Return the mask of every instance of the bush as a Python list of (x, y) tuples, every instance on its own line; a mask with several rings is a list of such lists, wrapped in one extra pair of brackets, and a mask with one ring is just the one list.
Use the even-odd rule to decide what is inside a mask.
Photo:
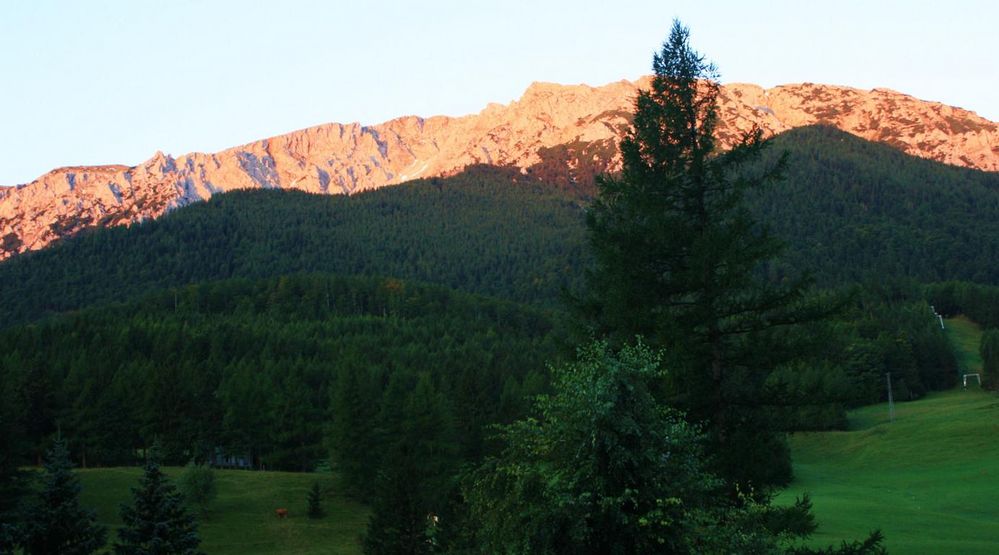
[(200, 513), (204, 514), (212, 501), (216, 498), (217, 492), (214, 470), (208, 464), (200, 465), (191, 460), (178, 480), (178, 488), (188, 504), (197, 508)]

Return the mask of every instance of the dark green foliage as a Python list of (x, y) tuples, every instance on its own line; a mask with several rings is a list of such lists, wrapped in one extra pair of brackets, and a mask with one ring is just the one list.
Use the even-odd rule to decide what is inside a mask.
[(119, 555), (197, 555), (200, 542), (197, 531), (197, 521), (184, 507), (182, 496), (160, 469), (158, 458), (158, 449), (153, 448), (147, 462), (138, 487), (133, 489), (133, 505), (122, 507), (121, 514), (123, 526), (118, 529), (113, 551)]
[(839, 547), (828, 547), (824, 549), (815, 549), (802, 547), (789, 549), (786, 555), (886, 555), (888, 552), (884, 544), (884, 536), (880, 531), (876, 530), (869, 535), (865, 540), (858, 540), (851, 542), (843, 541)]
[(0, 553), (9, 553), (23, 538), (27, 527), (24, 521), (27, 500), (32, 486), (32, 474), (21, 467), (26, 464), (37, 464), (40, 460), (40, 455), (54, 428), (52, 421), (53, 415), (54, 394), (47, 376), (37, 368), (26, 366), (24, 359), (17, 353), (0, 353)]
[(21, 542), (24, 552), (29, 555), (84, 555), (93, 553), (104, 547), (107, 539), (107, 529), (96, 522), (96, 514), (91, 510), (82, 508), (79, 503), (80, 486), (78, 478), (74, 475), (65, 442), (59, 438), (47, 453), (41, 490), (36, 503), (29, 509), (25, 523), (25, 534)]
[(661, 52), (654, 57), (652, 90), (638, 92), (633, 127), (621, 144), (623, 167), (622, 175), (598, 180), (599, 195), (587, 213), (587, 228), (596, 263), (589, 275), (580, 313), (596, 336), (608, 336), (618, 343), (640, 336), (669, 352), (673, 373), (670, 384), (675, 399), (694, 421), (707, 422), (712, 453), (724, 478), (734, 483), (765, 485), (786, 483), (791, 479), (788, 450), (763, 397), (765, 379), (774, 368), (801, 358), (803, 350), (793, 348), (790, 326), (822, 318), (829, 310), (809, 298), (803, 277), (774, 282), (759, 279), (760, 268), (782, 250), (779, 242), (757, 223), (746, 207), (745, 193), (779, 180), (783, 160), (752, 170), (767, 145), (758, 129), (744, 135), (732, 149), (720, 153), (715, 144), (718, 87), (714, 68), (689, 46), (687, 30), (676, 23)]
[(178, 489), (186, 502), (195, 508), (202, 515), (206, 515), (208, 507), (217, 496), (217, 489), (214, 470), (207, 464), (198, 464), (192, 459), (186, 466), (177, 483)]
[(400, 387), (401, 381), (394, 379), (386, 393), (378, 431), (388, 445), (371, 500), (372, 514), (364, 540), (365, 553), (376, 554), (430, 553), (432, 548), (430, 531), (437, 526), (439, 516), (448, 509), (458, 462), (453, 420), (447, 410), (447, 404), (433, 386), (429, 373), (423, 373), (414, 386)]
[(846, 409), (855, 397), (854, 390), (860, 386), (845, 373), (844, 365), (821, 359), (805, 362), (799, 362), (779, 367), (767, 377), (764, 387), (767, 392), (765, 397), (772, 402), (779, 416), (776, 420), (783, 430), (792, 431), (845, 429), (847, 424)]
[[(660, 368), (660, 357), (641, 344), (614, 353), (602, 342), (581, 349), (576, 362), (553, 369), (553, 393), (539, 398), (532, 416), (500, 428), (501, 454), (489, 458), (465, 477), (462, 490), (468, 504), (467, 539), (457, 552), (480, 553), (533, 554), (697, 553), (702, 554), (810, 552), (787, 547), (791, 543), (812, 533), (816, 527), (807, 495), (790, 507), (775, 507), (742, 494), (736, 502), (727, 495), (722, 482), (706, 471), (701, 435), (676, 411), (667, 407), (656, 395), (668, 373)], [(880, 534), (867, 540), (822, 553), (879, 553)]]
[(431, 553), (430, 536), (430, 523), (427, 513), (422, 513), (420, 505), (414, 495), (412, 479), (417, 477), (410, 473), (415, 469), (411, 464), (404, 467), (388, 467), (378, 477), (371, 503), (372, 513), (363, 542), (364, 553), (372, 555), (421, 554)]
[(24, 371), (17, 371), (0, 375), (0, 434), (0, 492), (0, 553), (10, 552), (19, 532), (20, 508), (21, 502), (29, 490), (30, 475), (20, 467), (30, 450), (25, 417), (27, 401), (25, 394), (28, 384), (24, 381), (29, 378)]
[[(483, 427), (520, 416), (524, 400), (544, 388), (543, 361), (557, 356), (553, 322), (547, 313), (507, 303), (389, 279), (290, 276), (257, 281), (233, 280), (159, 292), (129, 304), (94, 309), (33, 325), (0, 331), (0, 383), (16, 383), (25, 367), (51, 377), (42, 384), (44, 396), (59, 400), (51, 413), (59, 413), (65, 431), (80, 435), (77, 445), (85, 447), (91, 465), (127, 464), (157, 437), (162, 441), (165, 460), (180, 464), (217, 445), (273, 469), (312, 470), (332, 452), (342, 478), (362, 495), (372, 487), (382, 452), (394, 432), (379, 431), (379, 410), (393, 380), (407, 393), (426, 372), (447, 405), (447, 413), (462, 415), (454, 425), (462, 459), (476, 459), (484, 450)], [(40, 414), (36, 423), (16, 420), (23, 427), (51, 428), (56, 416)], [(39, 444), (45, 436), (24, 434), (28, 446)], [(114, 423), (115, 435), (100, 428), (99, 422)], [(93, 406), (110, 407), (107, 413), (94, 412)]]
[(983, 371), (984, 375), (982, 381), (983, 386), (990, 389), (995, 389), (999, 388), (999, 329), (994, 328), (985, 330), (981, 338), (980, 351), (983, 363)]
[(584, 554), (705, 552), (696, 546), (713, 540), (699, 531), (712, 504), (717, 502), (718, 481), (705, 472), (699, 434), (677, 413), (661, 404), (653, 395), (664, 377), (657, 358), (645, 346), (627, 347), (617, 356), (604, 344), (599, 343), (580, 350), (578, 362), (553, 369), (553, 394), (539, 398), (534, 416), (501, 428), (502, 454), (490, 458), (468, 478), (465, 490), (479, 553), (561, 553)]
[(920, 398), (928, 391), (946, 389), (955, 385), (958, 378), (957, 362), (947, 337), (930, 307), (922, 298), (920, 288), (891, 287), (868, 284), (847, 311), (842, 320), (835, 325), (827, 337), (828, 347), (839, 349), (844, 355), (837, 359), (850, 384), (848, 397), (842, 399), (849, 407), (886, 400), (885, 374), (891, 372), (896, 400), (902, 401)]
[(999, 266), (996, 262), (999, 251), (999, 174), (955, 167), (907, 155), (886, 145), (872, 143), (830, 127), (813, 126), (795, 129), (775, 137), (771, 151), (764, 154), (763, 164), (773, 163), (783, 149), (788, 151), (785, 179), (777, 186), (750, 194), (747, 200), (755, 216), (789, 246), (780, 260), (766, 267), (769, 275), (780, 276), (808, 268), (821, 286), (907, 278), (927, 282), (957, 279), (999, 284)]
[(346, 365), (339, 371), (331, 391), (330, 409), (331, 421), (327, 440), (333, 451), (333, 459), (342, 478), (342, 483), (347, 491), (356, 495), (368, 492), (377, 475), (379, 465), (371, 463), (371, 455), (379, 444), (379, 438), (374, 436), (375, 422), (379, 415), (379, 402), (383, 397), (380, 372), (367, 370), (361, 364)]
[(425, 180), (348, 197), (315, 195), (294, 191), (240, 191), (214, 196), (210, 201), (183, 208), (157, 220), (136, 225), (90, 231), (41, 251), (0, 263), (0, 327), (54, 313), (129, 298), (152, 290), (229, 277), (256, 278), (306, 272), (327, 272), (345, 275), (389, 276), (440, 284), (457, 289), (554, 307), (562, 287), (576, 285), (584, 251), (581, 207), (579, 202), (507, 169), (471, 168), (456, 177)]
[(321, 518), (326, 514), (322, 506), (322, 498), (323, 494), (322, 489), (318, 482), (314, 482), (307, 495), (307, 516), (312, 519), (317, 519)]
[(810, 535), (817, 529), (818, 525), (812, 512), (812, 501), (807, 493), (796, 499), (794, 505), (777, 507), (771, 505), (764, 513), (764, 526), (775, 534), (788, 534), (798, 537), (806, 537)]
[(925, 295), (927, 299), (934, 307), (936, 311), (945, 316), (952, 316), (963, 314), (980, 325), (984, 328), (999, 328), (999, 286), (955, 281), (951, 281), (928, 285), (925, 289)]

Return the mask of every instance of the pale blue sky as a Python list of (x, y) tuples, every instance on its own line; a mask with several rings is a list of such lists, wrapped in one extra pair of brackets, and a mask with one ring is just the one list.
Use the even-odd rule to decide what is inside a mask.
[(488, 103), (514, 101), (532, 81), (598, 84), (648, 74), (651, 56), (664, 39), (674, 16), (690, 27), (693, 45), (717, 64), (724, 82), (754, 82), (765, 86), (806, 81), (870, 88), (880, 86), (966, 108), (999, 121), (999, 2), (887, 0), (819, 2), (795, 1), (521, 1), (298, 1), (0, 0), (0, 185), (28, 182), (50, 169), (65, 165), (113, 163), (138, 164), (158, 150), (177, 155), (192, 151), (214, 151), (280, 133), (330, 121), (376, 123), (401, 115), (460, 115), (479, 111)]

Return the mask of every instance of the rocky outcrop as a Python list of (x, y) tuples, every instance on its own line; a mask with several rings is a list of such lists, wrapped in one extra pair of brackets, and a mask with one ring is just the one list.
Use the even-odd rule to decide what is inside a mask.
[(769, 133), (777, 133), (791, 128), (814, 124), (830, 125), (868, 140), (886, 143), (908, 154), (949, 164), (989, 171), (999, 171), (999, 125), (967, 110), (922, 100), (888, 89), (860, 90), (851, 88), (806, 83), (764, 89), (756, 85), (734, 84), (723, 87), (721, 103), (723, 120), (740, 122), (743, 129), (748, 122), (757, 123)]
[[(402, 117), (377, 125), (325, 124), (210, 154), (194, 153), (175, 158), (159, 153), (139, 166), (66, 167), (54, 170), (28, 184), (0, 191), (0, 259), (38, 248), (87, 227), (125, 224), (159, 216), (171, 209), (207, 198), (217, 192), (243, 188), (291, 188), (326, 194), (349, 194), (419, 178), (453, 174), (472, 164), (509, 165), (527, 171), (560, 168), (558, 179), (575, 182), (576, 176), (615, 168), (616, 143), (627, 128), (637, 88), (649, 84), (645, 79), (636, 83), (623, 81), (599, 87), (534, 83), (520, 99), (507, 105), (491, 104), (478, 114), (461, 117)], [(999, 126), (968, 111), (923, 100), (885, 89), (864, 90), (806, 83), (765, 89), (744, 83), (723, 86), (719, 100), (721, 119), (718, 135), (724, 145), (755, 125), (772, 134), (803, 125), (826, 123), (869, 140), (884, 142), (907, 153), (946, 163), (999, 172)]]

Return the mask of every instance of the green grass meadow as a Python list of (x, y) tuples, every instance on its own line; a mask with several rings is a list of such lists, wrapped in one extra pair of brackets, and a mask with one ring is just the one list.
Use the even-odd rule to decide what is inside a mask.
[[(361, 554), (359, 537), (366, 525), (368, 514), (366, 507), (346, 499), (337, 493), (336, 482), (330, 474), (313, 474), (216, 470), (218, 496), (206, 516), (200, 519), (201, 550), (211, 555), (220, 554)], [(81, 503), (96, 510), (100, 521), (111, 529), (111, 539), (120, 523), (119, 510), (122, 503), (131, 501), (130, 489), (137, 484), (142, 471), (138, 467), (79, 470), (83, 489)], [(306, 515), (306, 492), (317, 479), (325, 489), (324, 506), (326, 517), (312, 521)], [(287, 508), (290, 515), (285, 519), (276, 518), (276, 508)], [(166, 472), (173, 479), (179, 475), (182, 468), (166, 468)]]
[(980, 373), (982, 369), (982, 361), (979, 350), (982, 331), (976, 323), (963, 316), (945, 320), (945, 329), (953, 347), (961, 373)]
[[(919, 401), (896, 404), (896, 420), (890, 423), (887, 403), (864, 407), (849, 413), (850, 431), (795, 434), (790, 440), (796, 476), (791, 486), (778, 499), (786, 503), (806, 491), (811, 495), (819, 529), (808, 543), (819, 545), (859, 538), (877, 527), (884, 531), (889, 552), (899, 554), (999, 554), (999, 439), (999, 397), (969, 384), (969, 388), (935, 393)], [(954, 344), (963, 371), (981, 371), (981, 361), (978, 352), (979, 327), (963, 317), (946, 321), (948, 334)]]

